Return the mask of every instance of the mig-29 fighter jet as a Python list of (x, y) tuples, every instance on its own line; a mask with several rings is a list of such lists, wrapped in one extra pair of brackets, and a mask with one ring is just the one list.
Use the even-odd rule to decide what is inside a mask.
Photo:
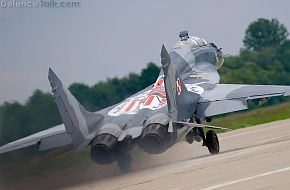
[[(163, 152), (185, 137), (187, 142), (201, 141), (211, 154), (218, 154), (220, 149), (217, 135), (213, 129), (227, 130), (226, 128), (216, 127), (204, 123), (212, 121), (212, 116), (247, 109), (249, 100), (257, 99), (264, 100), (276, 96), (290, 96), (290, 86), (262, 85), (219, 84), (220, 78), (218, 71), (224, 61), (223, 52), (215, 45), (197, 37), (189, 37), (187, 31), (183, 31), (179, 35), (181, 39), (169, 53), (163, 45), (161, 51), (161, 57), (162, 69), (155, 83), (118, 104), (93, 113), (86, 110), (67, 89), (55, 73), (50, 68), (48, 77), (63, 123), (59, 125), (5, 145), (0, 148), (0, 153), (6, 152), (36, 144), (40, 150), (45, 150), (70, 145), (76, 150), (81, 150), (87, 147), (91, 149), (90, 155), (92, 160), (99, 164), (108, 164), (118, 161), (121, 170), (129, 170), (131, 165), (130, 151), (136, 146), (151, 154), (158, 154)], [(204, 127), (209, 129), (205, 134)]]

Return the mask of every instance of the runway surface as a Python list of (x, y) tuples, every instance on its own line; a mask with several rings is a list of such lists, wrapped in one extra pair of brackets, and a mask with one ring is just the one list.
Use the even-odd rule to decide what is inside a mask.
[(220, 154), (216, 155), (209, 155), (207, 148), (201, 147), (201, 143), (195, 143), (191, 145), (184, 143), (179, 143), (165, 153), (155, 156), (148, 156), (140, 160), (136, 160), (133, 164), (135, 170), (126, 174), (118, 174), (86, 183), (76, 185), (63, 189), (72, 190), (93, 190), (102, 189), (135, 190), (176, 189), (183, 190), (194, 189), (208, 190), (223, 189), (223, 190), (232, 189), (290, 189), (290, 119), (260, 125), (219, 134), (221, 150)]

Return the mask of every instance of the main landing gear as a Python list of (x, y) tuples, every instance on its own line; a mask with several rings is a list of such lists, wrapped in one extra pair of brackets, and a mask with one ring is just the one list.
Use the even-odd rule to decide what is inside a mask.
[(220, 149), (219, 142), (216, 132), (212, 130), (208, 130), (210, 131), (207, 131), (206, 136), (206, 145), (208, 149), (211, 154), (218, 154)]
[[(190, 144), (191, 144), (195, 141), (200, 142), (202, 139), (203, 143), (202, 146), (206, 146), (211, 154), (218, 154), (220, 149), (218, 137), (215, 131), (211, 130), (208, 130), (205, 135), (203, 128), (198, 127), (194, 127), (191, 131), (190, 130), (186, 136), (186, 141)], [(196, 118), (195, 119), (196, 123), (201, 124), (200, 120)], [(208, 120), (205, 121), (209, 122), (211, 121), (211, 118), (210, 117)], [(191, 118), (191, 123), (193, 120), (193, 118)]]
[(202, 128), (196, 128), (198, 127), (194, 128), (186, 135), (186, 141), (190, 144), (191, 144), (195, 141), (200, 142), (201, 140), (203, 141), (203, 145), (201, 146), (206, 146), (211, 154), (218, 154), (220, 149), (219, 142), (216, 132), (212, 130), (207, 131), (206, 136)]

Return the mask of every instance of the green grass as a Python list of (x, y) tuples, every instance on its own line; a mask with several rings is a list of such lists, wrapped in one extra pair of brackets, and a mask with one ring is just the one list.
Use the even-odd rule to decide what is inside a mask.
[(230, 114), (222, 117), (213, 118), (213, 122), (209, 123), (212, 125), (230, 128), (235, 129), (242, 128), (255, 125), (269, 122), (279, 120), (290, 118), (290, 101), (288, 102), (287, 102), (271, 106), (257, 108), (252, 110), (235, 113)]

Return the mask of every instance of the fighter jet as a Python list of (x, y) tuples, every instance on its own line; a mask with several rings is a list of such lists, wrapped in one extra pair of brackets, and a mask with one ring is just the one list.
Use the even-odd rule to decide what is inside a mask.
[(90, 158), (98, 164), (110, 164), (117, 161), (122, 171), (129, 171), (131, 167), (131, 159), (130, 152), (136, 146), (150, 154), (159, 154), (165, 151), (184, 138), (188, 143), (199, 142), (209, 150), (210, 154), (217, 154), (220, 150), (219, 141), (215, 129), (228, 130), (228, 129), (206, 124), (211, 121), (213, 116), (246, 109), (250, 100), (257, 99), (263, 101), (276, 96), (290, 96), (290, 86), (264, 85), (219, 84), (220, 80), (218, 69), (224, 64), (224, 53), (215, 44), (207, 42), (200, 38), (189, 36), (186, 30), (179, 34), (180, 40), (169, 53), (163, 45), (161, 51), (161, 60), (162, 68), (155, 83), (117, 104), (96, 112), (88, 112), (69, 91), (55, 73), (49, 68), (48, 77), (63, 124), (51, 128), (13, 142), (0, 147), (0, 154), (32, 145), (37, 145), (40, 151), (69, 145), (76, 150), (81, 150), (85, 148), (90, 148)]

